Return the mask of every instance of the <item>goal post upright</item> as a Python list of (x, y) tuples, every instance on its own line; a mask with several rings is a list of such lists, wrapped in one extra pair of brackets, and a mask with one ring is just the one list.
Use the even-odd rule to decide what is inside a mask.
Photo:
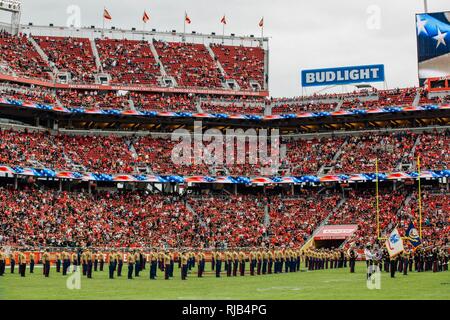
[(418, 178), (418, 201), (419, 221), (419, 237), (422, 238), (422, 208), (421, 189), (421, 172), (420, 157), (418, 154), (417, 158), (417, 162)]
[(376, 213), (377, 231), (377, 237), (380, 241), (380, 233), (379, 214), (379, 186), (378, 167), (378, 160), (377, 158), (375, 163), (376, 169), (376, 179), (375, 183), (376, 187)]

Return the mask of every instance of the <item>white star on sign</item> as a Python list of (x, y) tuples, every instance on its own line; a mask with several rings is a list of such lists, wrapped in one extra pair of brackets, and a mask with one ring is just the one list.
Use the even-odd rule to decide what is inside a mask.
[(445, 46), (446, 46), (445, 38), (447, 34), (447, 32), (442, 34), (439, 28), (437, 28), (438, 34), (432, 38), (437, 41), (436, 49), (437, 48), (438, 48), (441, 43)]
[(427, 21), (425, 20), (421, 20), (419, 16), (418, 18), (417, 23), (417, 31), (418, 33), (416, 34), (420, 35), (422, 31), (423, 32), (427, 35), (428, 35), (427, 30), (425, 28), (426, 23), (427, 25)]

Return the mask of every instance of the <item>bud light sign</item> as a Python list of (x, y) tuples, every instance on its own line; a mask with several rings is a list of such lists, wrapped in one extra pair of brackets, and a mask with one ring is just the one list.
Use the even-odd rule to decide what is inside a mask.
[(303, 87), (314, 86), (323, 86), (369, 82), (383, 82), (385, 78), (384, 75), (384, 65), (378, 64), (380, 65), (373, 65), (357, 66), (321, 69), (302, 70), (301, 75), (302, 85)]

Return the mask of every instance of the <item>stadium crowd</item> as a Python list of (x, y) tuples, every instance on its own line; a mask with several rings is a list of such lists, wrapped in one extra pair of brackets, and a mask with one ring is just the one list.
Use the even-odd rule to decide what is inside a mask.
[(71, 81), (78, 83), (94, 83), (95, 81), (94, 74), (97, 73), (97, 69), (90, 41), (86, 38), (40, 36), (34, 36), (33, 38), (48, 57), (49, 61), (53, 62), (60, 72), (68, 72), (71, 76)]
[(146, 41), (106, 39), (96, 39), (95, 42), (99, 55), (103, 72), (110, 74), (112, 78), (111, 84), (137, 84), (158, 85), (158, 78), (161, 74), (159, 65), (156, 61), (152, 53), (149, 45)]
[(28, 39), (26, 35), (21, 34), (17, 36), (13, 36), (1, 29), (0, 34), (0, 62), (6, 63), (6, 66), (17, 76), (28, 78), (37, 78), (49, 80), (51, 79), (50, 75), (52, 71), (48, 64), (44, 61)]
[[(68, 107), (78, 107), (108, 109), (127, 110), (132, 102), (137, 110), (149, 111), (194, 112), (202, 110), (209, 113), (242, 114), (272, 115), (281, 114), (327, 111), (331, 112), (355, 108), (366, 109), (383, 106), (405, 105), (412, 104), (402, 95), (391, 97), (387, 95), (380, 95), (379, 100), (370, 100), (360, 104), (343, 102), (339, 110), (337, 102), (326, 102), (303, 100), (276, 99), (266, 99), (259, 97), (196, 94), (192, 93), (168, 93), (112, 90), (78, 89), (46, 89), (42, 87), (13, 84), (8, 82), (0, 82), (0, 96), (30, 103), (41, 103), (62, 105)], [(116, 78), (121, 74), (128, 78), (135, 76), (131, 73), (123, 73), (117, 70)], [(429, 103), (444, 103), (441, 99), (426, 102)], [(145, 73), (147, 77), (152, 73)], [(401, 89), (407, 91), (412, 88)], [(48, 97), (44, 101), (42, 97)]]
[(217, 44), (212, 44), (211, 48), (224, 70), (226, 79), (235, 79), (242, 90), (243, 89), (251, 89), (250, 83), (251, 79), (255, 81), (261, 86), (259, 87), (264, 88), (264, 58), (265, 54), (263, 49), (259, 47), (232, 46)]
[[(37, 187), (30, 184), (17, 190), (10, 187), (0, 187), (0, 243), (7, 245), (38, 247), (77, 247), (82, 246), (105, 247), (209, 248), (268, 247), (298, 247), (305, 243), (320, 224), (325, 223), (329, 225), (358, 224), (358, 230), (344, 243), (344, 247), (356, 246), (360, 248), (376, 242), (374, 236), (377, 232), (376, 213), (376, 200), (374, 192), (369, 190), (351, 190), (344, 196), (331, 190), (321, 195), (315, 190), (301, 190), (300, 194), (293, 196), (267, 195), (204, 195), (180, 196), (148, 193), (137, 191), (97, 191), (93, 193), (58, 191), (51, 188)], [(435, 190), (423, 192), (423, 236), (427, 245), (448, 246), (450, 222), (448, 212), (449, 192)], [(417, 221), (417, 194), (411, 201), (405, 191), (386, 190), (380, 191), (379, 202), (380, 232), (390, 231), (394, 226), (405, 227), (411, 221)]]
[[(401, 164), (409, 164), (412, 169), (416, 167), (417, 154), (421, 157), (421, 170), (437, 170), (448, 169), (450, 164), (449, 131), (424, 133), (420, 134), (411, 132), (397, 133), (364, 134), (359, 136), (333, 137), (307, 140), (303, 139), (287, 141), (286, 155), (278, 164), (272, 160), (277, 158), (270, 154), (270, 144), (268, 145), (269, 159), (265, 160), (259, 158), (256, 163), (252, 163), (250, 143), (246, 141), (243, 163), (237, 162), (238, 144), (234, 142), (234, 160), (227, 157), (225, 148), (222, 160), (207, 152), (208, 144), (202, 149), (193, 152), (184, 159), (183, 153), (176, 152), (180, 142), (164, 138), (156, 138), (149, 136), (122, 137), (118, 136), (54, 134), (42, 131), (31, 132), (27, 131), (0, 130), (0, 163), (4, 165), (44, 167), (61, 170), (73, 170), (75, 166), (82, 166), (84, 171), (102, 173), (133, 173), (139, 167), (148, 167), (151, 172), (158, 174), (199, 175), (265, 176), (282, 175), (304, 175), (330, 173), (375, 173), (377, 158), (379, 172), (389, 172), (402, 171)], [(178, 155), (182, 161), (178, 163), (173, 161), (172, 155)], [(193, 161), (195, 156), (200, 158), (201, 163)]]
[(222, 77), (218, 68), (214, 61), (203, 44), (182, 43), (158, 41), (154, 40), (153, 43), (157, 51), (161, 61), (165, 68), (167, 73), (175, 78), (179, 86), (186, 87), (217, 88), (222, 88)]

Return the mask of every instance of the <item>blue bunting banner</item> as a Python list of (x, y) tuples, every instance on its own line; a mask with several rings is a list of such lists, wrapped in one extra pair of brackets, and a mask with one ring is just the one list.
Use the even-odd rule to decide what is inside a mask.
[(209, 113), (175, 112), (151, 111), (117, 110), (113, 109), (86, 109), (82, 107), (74, 108), (38, 104), (0, 97), (0, 105), (5, 107), (26, 108), (30, 108), (53, 112), (76, 114), (91, 114), (108, 115), (137, 116), (150, 118), (161, 117), (184, 118), (189, 118), (232, 119), (238, 119), (254, 121), (265, 121), (285, 119), (315, 118), (322, 117), (327, 117), (370, 114), (393, 113), (403, 112), (426, 111), (441, 110), (450, 109), (450, 104), (411, 106), (390, 106), (378, 107), (371, 109), (357, 109), (341, 110), (333, 112), (308, 112), (271, 115), (267, 116), (250, 114), (251, 115), (241, 114)]
[[(314, 184), (333, 182), (340, 183), (363, 182), (372, 182), (376, 180), (376, 173), (343, 174), (316, 176), (309, 175), (303, 176), (246, 177), (242, 176), (233, 177), (231, 176), (220, 176), (216, 177), (208, 176), (191, 176), (169, 175), (147, 175), (92, 173), (84, 172), (58, 171), (47, 168), (42, 169), (15, 167), (0, 165), (0, 176), (13, 176), (17, 175), (26, 176), (31, 176), (41, 178), (66, 179), (89, 181), (128, 182), (167, 183), (185, 184), (188, 183), (207, 183), (230, 184), (260, 185), (269, 184), (293, 184), (316, 183)], [(378, 173), (378, 181), (418, 179), (418, 172), (394, 172), (392, 173)], [(433, 171), (421, 171), (421, 178), (430, 179), (450, 178), (450, 169), (445, 170)]]

